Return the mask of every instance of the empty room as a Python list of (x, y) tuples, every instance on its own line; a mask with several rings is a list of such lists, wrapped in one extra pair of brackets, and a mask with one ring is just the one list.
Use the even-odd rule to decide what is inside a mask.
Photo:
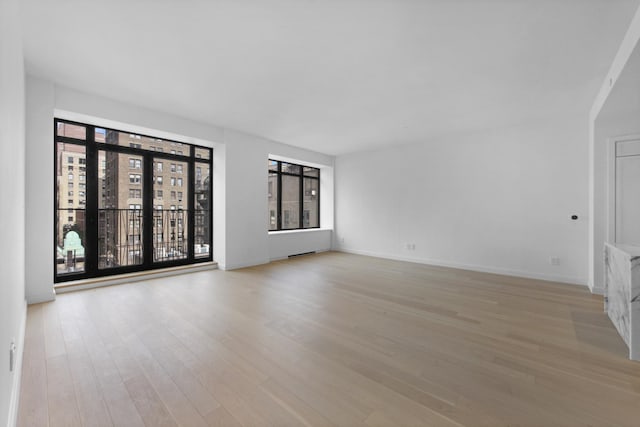
[(139, 0), (0, 0), (0, 361), (0, 426), (631, 426), (640, 426), (640, 0)]

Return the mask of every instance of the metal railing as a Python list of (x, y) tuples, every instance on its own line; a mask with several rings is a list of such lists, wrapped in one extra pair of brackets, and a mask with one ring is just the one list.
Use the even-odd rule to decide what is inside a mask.
[(143, 229), (144, 211), (141, 209), (98, 209), (98, 268), (103, 269), (116, 267), (142, 264), (143, 260)]
[[(144, 209), (100, 209), (98, 231), (99, 268), (107, 268), (119, 266), (137, 265), (143, 263), (143, 226)], [(188, 258), (188, 211), (180, 209), (172, 210), (154, 209), (152, 226), (153, 234), (153, 262), (180, 260)], [(204, 236), (208, 236), (209, 211), (197, 210), (195, 214), (195, 257), (207, 256), (209, 252), (209, 243)]]
[[(144, 262), (144, 209), (110, 209), (98, 209), (98, 231), (97, 242), (99, 270), (117, 267), (139, 265)], [(188, 223), (189, 219), (188, 210), (154, 209), (152, 229), (153, 262), (162, 262), (187, 259), (189, 254)], [(210, 252), (210, 210), (196, 209), (194, 216), (194, 235), (193, 244), (195, 258), (207, 257)], [(85, 250), (68, 250), (64, 240), (60, 239), (57, 256), (57, 274), (84, 271)], [(84, 215), (75, 214), (73, 222), (60, 226), (59, 235), (65, 237), (69, 231), (77, 230), (82, 237), (85, 227)], [(67, 213), (68, 209), (59, 209), (59, 222)]]

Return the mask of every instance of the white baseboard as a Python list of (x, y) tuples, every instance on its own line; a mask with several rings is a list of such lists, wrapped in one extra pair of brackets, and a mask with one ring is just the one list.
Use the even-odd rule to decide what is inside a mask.
[(20, 323), (18, 335), (16, 339), (17, 357), (15, 366), (10, 400), (8, 426), (11, 427), (15, 427), (17, 424), (21, 383), (22, 365), (23, 357), (26, 326), (27, 306), (25, 299)]
[(260, 261), (241, 263), (218, 265), (218, 268), (221, 270), (227, 271), (239, 269), (261, 265), (269, 263), (271, 261), (265, 260), (267, 261)]
[(591, 293), (598, 295), (604, 295), (604, 288), (596, 287), (589, 287)]
[(422, 264), (445, 267), (488, 273), (526, 278), (540, 280), (564, 283), (574, 285), (587, 286), (586, 280), (574, 277), (550, 275), (496, 267), (467, 264), (431, 259), (415, 258), (407, 257), (391, 254), (360, 250), (341, 247), (337, 247), (335, 251), (395, 260)]

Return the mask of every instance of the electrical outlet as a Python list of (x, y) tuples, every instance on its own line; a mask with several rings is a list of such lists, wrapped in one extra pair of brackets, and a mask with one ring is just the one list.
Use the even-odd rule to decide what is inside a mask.
[(550, 264), (556, 266), (560, 265), (560, 258), (558, 257), (551, 257), (549, 260)]
[(344, 244), (345, 240), (344, 237), (340, 237), (339, 242), (341, 243), (339, 244)]
[(10, 345), (9, 356), (9, 368), (10, 372), (13, 372), (15, 368), (16, 356), (16, 346), (14, 341), (12, 341)]

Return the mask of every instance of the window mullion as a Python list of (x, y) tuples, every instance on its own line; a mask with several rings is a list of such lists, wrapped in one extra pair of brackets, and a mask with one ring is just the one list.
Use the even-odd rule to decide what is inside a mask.
[(99, 163), (99, 159), (97, 147), (95, 141), (95, 126), (86, 126), (87, 130), (87, 136), (85, 148), (87, 169), (86, 172), (86, 179), (85, 198), (86, 202), (85, 209), (85, 273), (89, 276), (95, 276), (98, 268), (98, 220), (99, 216), (98, 209)]

